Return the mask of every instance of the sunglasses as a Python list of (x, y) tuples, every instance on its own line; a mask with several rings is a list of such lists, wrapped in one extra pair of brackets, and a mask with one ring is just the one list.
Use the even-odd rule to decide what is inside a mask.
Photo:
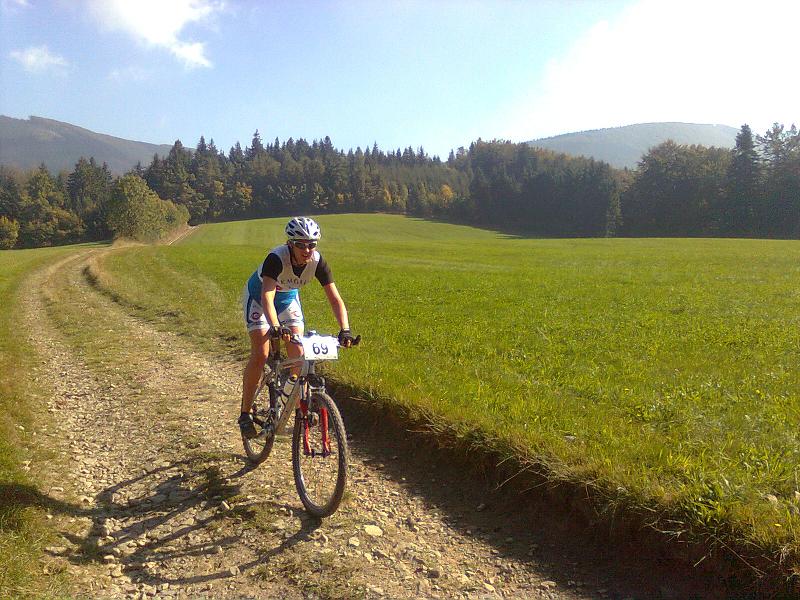
[(303, 250), (314, 250), (317, 246), (317, 242), (308, 242), (308, 243), (296, 241), (292, 241), (292, 245), (297, 248)]

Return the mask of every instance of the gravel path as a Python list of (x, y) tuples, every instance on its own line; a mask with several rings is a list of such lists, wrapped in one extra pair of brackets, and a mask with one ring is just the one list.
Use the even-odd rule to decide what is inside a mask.
[(83, 270), (99, 251), (84, 251), (32, 276), (25, 325), (42, 358), (39, 377), (46, 377), (53, 392), (40, 431), (63, 458), (48, 478), (54, 523), (63, 540), (48, 549), (48, 569), (68, 569), (75, 579), (75, 594), (89, 597), (340, 598), (684, 598), (669, 580), (641, 585), (641, 576), (625, 577), (595, 547), (575, 539), (568, 526), (531, 522), (531, 515), (465, 469), (442, 462), (444, 458), (407, 440), (403, 431), (388, 440), (385, 431), (344, 410), (353, 458), (347, 495), (339, 512), (322, 522), (308, 517), (297, 498), (291, 474), (288, 438), (279, 438), (269, 460), (254, 470), (245, 460), (236, 425), (242, 364), (197, 352), (183, 339), (133, 317), (88, 284)]

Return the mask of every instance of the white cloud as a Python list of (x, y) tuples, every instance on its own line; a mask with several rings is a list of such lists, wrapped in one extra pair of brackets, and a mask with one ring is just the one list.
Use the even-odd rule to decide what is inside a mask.
[(756, 132), (763, 131), (774, 121), (790, 123), (800, 118), (795, 98), (800, 97), (800, 79), (795, 77), (796, 39), (783, 26), (800, 21), (800, 3), (765, 0), (758, 2), (676, 1), (645, 0), (628, 7), (614, 21), (597, 23), (562, 55), (550, 61), (542, 78), (520, 99), (502, 111), (511, 117), (502, 118), (501, 135), (510, 139), (525, 140), (568, 132), (652, 121), (675, 121), (728, 124), (735, 127), (748, 122)]
[(30, 4), (28, 0), (0, 0), (0, 8), (4, 11), (10, 11), (21, 8), (29, 8)]
[(108, 78), (109, 80), (120, 83), (131, 82), (141, 82), (150, 78), (152, 74), (150, 70), (137, 66), (131, 66), (121, 69), (114, 69), (109, 73)]
[(223, 3), (210, 0), (139, 0), (135, 2), (128, 0), (89, 0), (91, 15), (105, 28), (112, 31), (124, 31), (139, 41), (149, 45), (167, 49), (188, 68), (211, 67), (213, 63), (205, 56), (205, 43), (181, 39), (181, 33), (186, 26), (192, 23), (208, 21), (212, 16), (223, 9)]
[(41, 72), (53, 68), (60, 69), (68, 66), (66, 59), (59, 55), (51, 53), (46, 45), (32, 47), (22, 50), (15, 50), (10, 52), (10, 57), (19, 62), (27, 72)]
[(187, 65), (211, 67), (211, 63), (204, 57), (204, 45), (201, 43), (195, 42), (197, 43), (177, 43), (171, 50), (176, 56), (184, 60)]

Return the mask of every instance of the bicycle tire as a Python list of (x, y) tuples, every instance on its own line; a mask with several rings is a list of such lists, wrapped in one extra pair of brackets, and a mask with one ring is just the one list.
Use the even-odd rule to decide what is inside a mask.
[[(261, 464), (270, 454), (274, 444), (275, 438), (274, 431), (264, 439), (259, 438), (249, 439), (242, 434), (242, 440), (246, 455), (250, 461), (256, 465)], [(265, 410), (270, 408), (269, 395), (269, 385), (263, 385), (254, 400), (251, 411), (252, 417), (264, 420), (265, 414)]]
[[(304, 432), (308, 424), (310, 434), (322, 432), (324, 420), (320, 416), (318, 425), (311, 424), (298, 407), (296, 413), (292, 441), (292, 465), (296, 488), (306, 510), (312, 515), (319, 518), (330, 516), (337, 510), (343, 497), (347, 481), (347, 474), (349, 459), (349, 452), (344, 424), (341, 415), (332, 398), (325, 392), (313, 392), (309, 400), (309, 415), (318, 410), (321, 416), (323, 408), (327, 412), (328, 434), (330, 440), (331, 452), (327, 457), (324, 453), (306, 453), (304, 445)], [(315, 490), (310, 490), (307, 484), (312, 471), (320, 467), (325, 470), (335, 466), (336, 472), (335, 483), (329, 493), (325, 491), (320, 494)], [(322, 447), (321, 440), (314, 440), (315, 447)], [(336, 449), (332, 449), (335, 441)]]

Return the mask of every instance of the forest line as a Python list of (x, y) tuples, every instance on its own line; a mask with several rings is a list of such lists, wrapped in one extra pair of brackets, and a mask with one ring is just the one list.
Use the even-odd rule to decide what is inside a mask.
[(151, 238), (187, 221), (192, 224), (296, 214), (387, 212), (450, 220), (550, 237), (655, 236), (704, 236), (800, 238), (800, 134), (794, 124), (788, 129), (777, 123), (763, 135), (754, 135), (748, 125), (743, 125), (732, 150), (667, 141), (648, 150), (634, 170), (617, 170), (605, 163), (504, 141), (478, 141), (450, 153), (446, 160), (429, 156), (421, 147), (386, 152), (377, 147), (344, 151), (335, 148), (329, 137), (310, 143), (302, 139), (264, 143), (258, 131), (244, 150), (238, 142), (226, 154), (202, 136), (193, 152), (177, 140), (165, 157), (155, 155), (149, 166), (138, 165), (122, 177), (114, 177), (106, 165), (82, 157), (71, 173), (51, 174), (44, 165), (28, 173), (0, 166), (0, 248), (48, 246), (120, 236)]

